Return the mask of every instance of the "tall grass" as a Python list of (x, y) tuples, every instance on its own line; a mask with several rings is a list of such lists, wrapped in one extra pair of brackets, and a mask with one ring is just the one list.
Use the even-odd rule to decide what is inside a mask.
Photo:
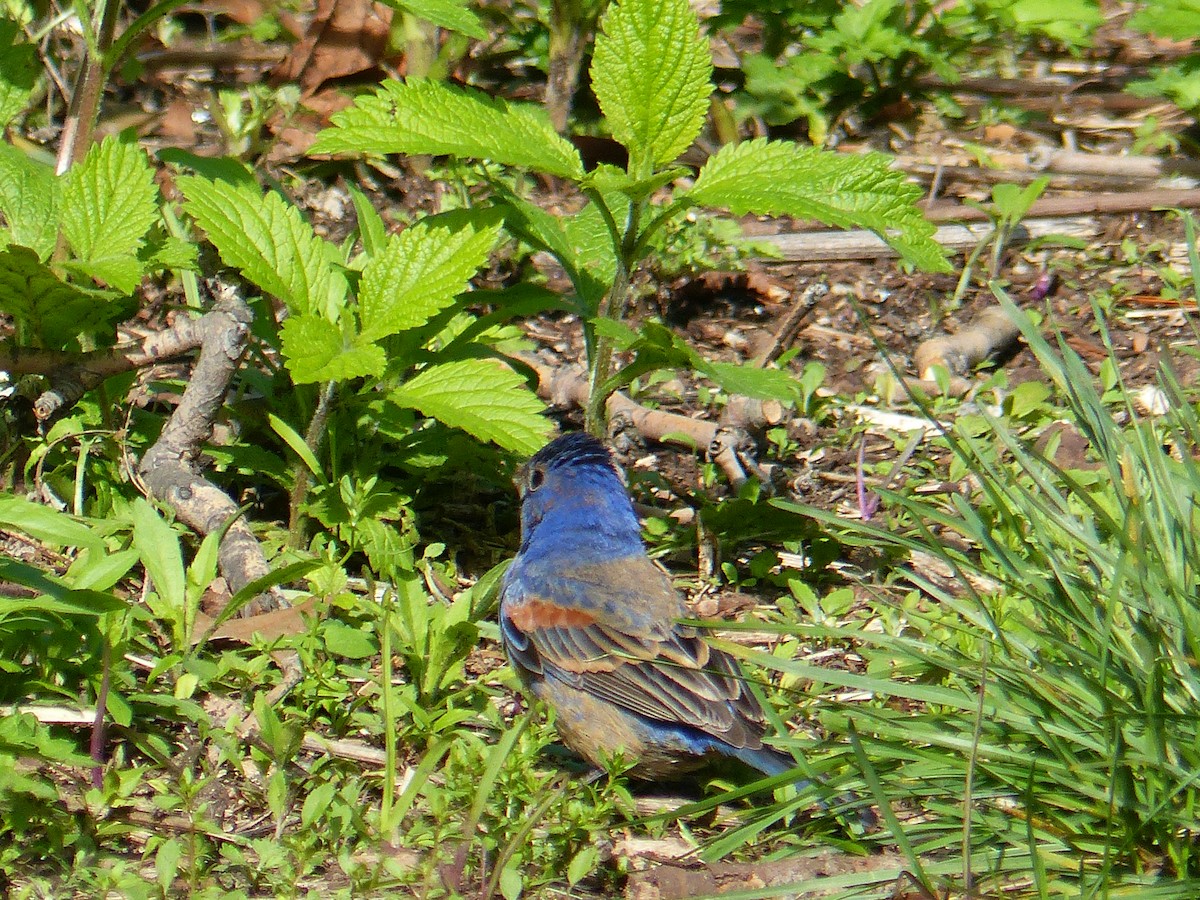
[(956, 574), (948, 583), (913, 565), (905, 576), (924, 601), (904, 606), (906, 626), (875, 634), (848, 628), (795, 631), (856, 640), (868, 661), (868, 675), (831, 671), (764, 654), (742, 653), (758, 662), (814, 684), (868, 689), (876, 700), (829, 716), (829, 727), (858, 734), (878, 800), (897, 813), (885, 818), (911, 848), (913, 872), (924, 862), (931, 889), (970, 881), (978, 891), (1022, 885), (1031, 896), (1147, 896), (1200, 897), (1200, 671), (1200, 462), (1200, 421), (1166, 365), (1159, 382), (1171, 408), (1159, 418), (1142, 417), (1122, 385), (1102, 395), (1085, 363), (1059, 338), (1053, 346), (1024, 313), (1000, 296), (1063, 403), (1063, 415), (1087, 439), (1092, 467), (1067, 472), (1000, 416), (962, 423), (942, 436), (970, 474), (973, 490), (940, 503), (897, 491), (884, 495), (899, 526), (890, 528), (840, 520), (830, 513), (781, 501), (779, 505), (818, 518), (853, 543), (932, 555)]

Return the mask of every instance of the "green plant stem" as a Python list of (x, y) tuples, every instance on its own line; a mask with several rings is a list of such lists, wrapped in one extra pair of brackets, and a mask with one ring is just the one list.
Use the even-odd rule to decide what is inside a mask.
[(408, 77), (426, 77), (432, 73), (437, 56), (434, 44), (433, 26), (409, 13), (403, 13), (401, 19), (401, 31), (404, 41), (406, 70)]
[[(380, 619), (381, 665), (380, 676), (385, 749), (385, 766), (380, 818), (381, 833), (385, 840), (390, 840), (395, 830), (392, 814), (396, 783), (396, 752), (394, 691), (392, 684), (392, 649), (391, 645), (394, 587), (390, 586), (383, 593)], [(374, 581), (368, 578), (369, 588), (374, 592)]]
[[(303, 461), (299, 459), (295, 466), (296, 477), (289, 499), (289, 530), (288, 545), (294, 548), (300, 546), (304, 524), (307, 518), (303, 511), (303, 499), (308, 490), (310, 474)], [(335, 382), (328, 382), (322, 390), (317, 406), (305, 435), (305, 444), (315, 456), (324, 436), (337, 386)]]
[(970, 284), (973, 272), (983, 251), (998, 237), (998, 223), (994, 223), (992, 233), (979, 242), (965, 261), (963, 269), (952, 297), (952, 307), (957, 308), (960, 304)]

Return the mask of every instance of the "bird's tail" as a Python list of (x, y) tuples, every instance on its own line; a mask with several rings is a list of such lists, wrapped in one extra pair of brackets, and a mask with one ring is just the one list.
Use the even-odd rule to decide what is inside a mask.
[[(734, 748), (731, 755), (768, 776), (776, 776), (795, 770), (798, 766), (795, 758), (766, 746), (755, 749), (745, 748)], [(865, 803), (860, 805), (859, 814), (860, 819), (866, 828), (873, 827), (877, 821), (875, 813)], [(859, 798), (852, 794), (845, 794), (836, 799), (838, 803), (848, 806), (858, 804)], [(813, 785), (809, 779), (796, 779), (795, 785), (798, 790), (802, 790)], [(824, 810), (830, 805), (823, 801), (817, 801)]]

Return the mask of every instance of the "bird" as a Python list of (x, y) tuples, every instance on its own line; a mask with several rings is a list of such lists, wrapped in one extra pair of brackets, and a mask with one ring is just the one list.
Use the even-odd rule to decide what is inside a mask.
[(501, 583), (499, 625), (505, 652), (528, 692), (555, 710), (555, 725), (562, 742), (596, 769), (604, 769), (618, 754), (634, 778), (647, 781), (674, 780), (723, 757), (736, 759), (771, 777), (797, 769), (795, 759), (763, 742), (769, 733), (765, 713), (733, 657), (707, 643), (698, 628), (681, 623), (690, 613), (668, 577), (647, 555), (639, 523), (620, 472), (605, 444), (586, 432), (571, 432), (558, 437), (535, 454), (517, 475), (521, 502), (521, 544)]

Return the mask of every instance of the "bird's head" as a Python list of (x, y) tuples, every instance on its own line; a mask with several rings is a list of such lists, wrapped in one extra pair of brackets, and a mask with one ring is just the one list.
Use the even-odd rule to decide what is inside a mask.
[(558, 437), (533, 456), (520, 470), (517, 481), (522, 503), (522, 539), (525, 544), (534, 532), (544, 530), (548, 537), (594, 535), (597, 542), (612, 541), (633, 542), (640, 548), (640, 528), (621, 475), (607, 447), (596, 438), (584, 432), (573, 432)]

